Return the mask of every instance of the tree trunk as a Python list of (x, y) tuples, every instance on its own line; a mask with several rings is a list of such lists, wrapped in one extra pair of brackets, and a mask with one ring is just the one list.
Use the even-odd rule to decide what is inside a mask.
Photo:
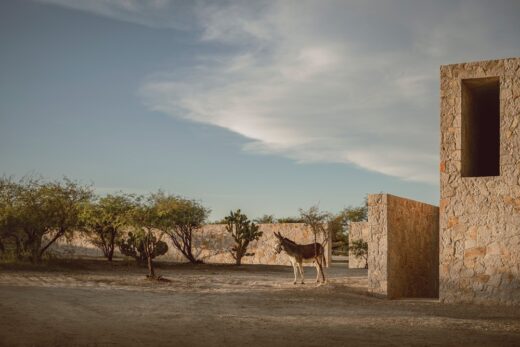
[(181, 237), (183, 236), (175, 233), (175, 232), (171, 233), (167, 232), (166, 234), (169, 236), (175, 248), (177, 248), (184, 256), (187, 260), (194, 264), (202, 263), (199, 261), (193, 256), (192, 251), (191, 242), (188, 237)]
[(108, 261), (111, 262), (113, 258), (114, 251), (115, 245), (115, 233), (112, 232), (111, 235), (110, 239), (110, 243), (108, 247), (109, 249), (107, 257)]
[(40, 252), (41, 244), (41, 238), (37, 237), (36, 237), (33, 242), (32, 244), (31, 251), (31, 262), (36, 263), (37, 263), (41, 262), (42, 256), (42, 252)]
[[(56, 234), (39, 252), (39, 259), (40, 261), (43, 254), (56, 240), (64, 235), (66, 231), (65, 229), (60, 229)], [(41, 238), (40, 240), (40, 247), (41, 245)]]
[(186, 254), (187, 259), (192, 263), (197, 263), (197, 261), (193, 255), (191, 249), (192, 248), (188, 248)]
[(22, 243), (19, 237), (16, 236), (15, 238), (16, 248), (16, 258), (19, 260), (23, 259), (22, 258)]
[(151, 256), (148, 256), (147, 259), (149, 273), (148, 277), (151, 278), (155, 278), (155, 275), (153, 262)]
[(241, 265), (241, 260), (245, 252), (242, 248), (238, 248), (237, 246), (236, 256), (235, 257), (236, 261), (236, 265), (239, 266)]

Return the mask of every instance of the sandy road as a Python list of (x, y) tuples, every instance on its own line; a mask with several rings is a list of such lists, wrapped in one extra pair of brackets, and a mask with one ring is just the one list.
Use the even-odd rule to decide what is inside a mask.
[(385, 346), (393, 345), (520, 346), (520, 314), (518, 308), (497, 308), (466, 305), (445, 305), (432, 301), (387, 301), (365, 295), (366, 270), (346, 270), (344, 265), (334, 265), (328, 272), (330, 279), (328, 284), (317, 287), (312, 283), (315, 273), (313, 269), (306, 269), (308, 284), (294, 286), (291, 281), (292, 268), (277, 266), (245, 266), (241, 267), (208, 265), (164, 265), (157, 271), (172, 281), (164, 283), (151, 282), (143, 279), (143, 269), (121, 263), (112, 266), (98, 261), (74, 261), (64, 265), (45, 267), (0, 267), (0, 345), (73, 346), (157, 345), (164, 346)]

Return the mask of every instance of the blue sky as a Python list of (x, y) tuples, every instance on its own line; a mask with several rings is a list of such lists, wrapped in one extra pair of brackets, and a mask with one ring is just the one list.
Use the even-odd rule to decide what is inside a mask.
[(214, 211), (210, 219), (220, 219), (231, 209), (240, 208), (254, 218), (265, 213), (280, 216), (297, 215), (298, 210), (319, 202), (321, 208), (335, 213), (345, 206), (360, 204), (367, 193), (387, 192), (435, 204), (438, 200), (439, 104), (439, 68), (440, 64), (520, 56), (520, 1), (233, 1), (41, 0), (37, 1), (3, 0), (0, 5), (0, 174), (21, 176), (35, 171), (50, 179), (66, 175), (86, 183), (92, 182), (100, 194), (120, 190), (141, 194), (160, 189), (200, 200)]

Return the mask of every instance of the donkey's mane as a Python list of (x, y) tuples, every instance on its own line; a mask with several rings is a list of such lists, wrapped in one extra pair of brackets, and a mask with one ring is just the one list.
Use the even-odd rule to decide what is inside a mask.
[(282, 238), (285, 240), (285, 241), (290, 243), (294, 245), (297, 245), (295, 242), (285, 237)]

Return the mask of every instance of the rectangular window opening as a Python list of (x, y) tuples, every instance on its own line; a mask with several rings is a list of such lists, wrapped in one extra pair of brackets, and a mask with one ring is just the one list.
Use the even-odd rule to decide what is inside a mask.
[(496, 176), (500, 176), (500, 90), (498, 77), (467, 79), (462, 80), (462, 160), (461, 171), (462, 177), (473, 177)]

